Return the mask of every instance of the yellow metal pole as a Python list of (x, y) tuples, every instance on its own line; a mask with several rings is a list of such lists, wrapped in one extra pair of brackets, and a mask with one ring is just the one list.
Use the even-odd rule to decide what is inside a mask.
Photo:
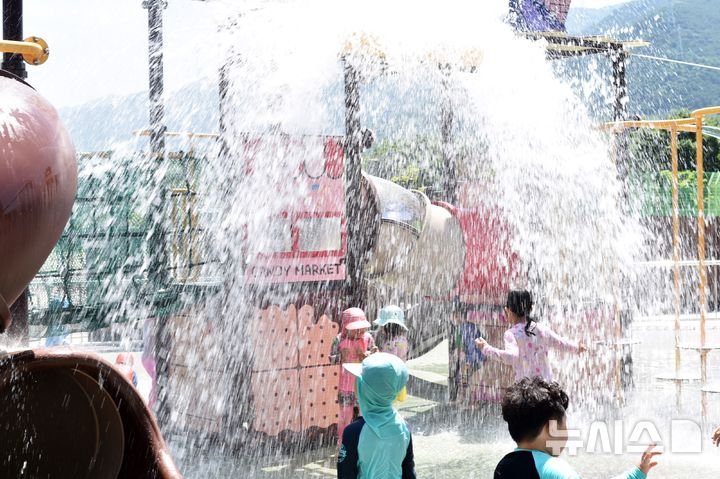
[[(705, 229), (704, 206), (704, 189), (703, 142), (703, 136), (702, 132), (703, 118), (699, 116), (696, 120), (696, 137), (697, 159), (696, 172), (697, 170), (697, 197), (698, 243), (699, 287), (700, 325), (700, 339), (701, 347), (705, 346), (706, 339), (705, 320), (705, 305), (706, 301), (705, 286), (706, 282), (705, 261)], [(703, 377), (703, 381), (707, 378)]]
[[(171, 266), (176, 267), (178, 262), (177, 258), (179, 254), (179, 248), (176, 229), (171, 236)], [(177, 192), (176, 189), (171, 189), (171, 206), (170, 216), (173, 226), (176, 226), (177, 210), (177, 200), (176, 196)]]
[(713, 115), (720, 114), (720, 106), (714, 106), (716, 107), (711, 107), (699, 109), (692, 112), (691, 116), (695, 118), (709, 116), (709, 115)]
[[(711, 107), (694, 111), (691, 115), (695, 118), (696, 134), (697, 162), (698, 206), (698, 243), (700, 296), (699, 300), (700, 306), (700, 329), (701, 351), (701, 377), (703, 386), (706, 386), (707, 376), (707, 357), (709, 350), (705, 348), (706, 337), (705, 322), (705, 305), (706, 301), (705, 290), (706, 274), (704, 260), (705, 262), (705, 232), (703, 175), (704, 177), (703, 152), (703, 139), (702, 128), (705, 116), (719, 114), (720, 112), (720, 107)], [(703, 389), (701, 394), (702, 400), (702, 414), (704, 423), (707, 418), (707, 392)]]
[(678, 191), (679, 187), (678, 174), (678, 133), (676, 125), (671, 125), (670, 130), (671, 139), (672, 185), (672, 235), (673, 257), (674, 288), (675, 302), (675, 319), (674, 323), (675, 343), (676, 403), (678, 411), (681, 406), (681, 384), (679, 380), (680, 376), (681, 362), (680, 335), (680, 313), (681, 307), (679, 257), (680, 256), (679, 239), (679, 195)]
[(190, 243), (189, 218), (187, 213), (189, 208), (189, 199), (190, 191), (188, 190), (182, 197), (182, 205), (181, 209), (182, 217), (182, 223), (180, 228), (181, 254), (178, 263), (178, 267), (183, 281), (187, 280), (189, 276), (189, 266), (187, 262), (189, 259)]
[[(679, 270), (679, 216), (677, 156), (677, 135), (679, 131), (696, 133), (696, 140), (697, 208), (699, 292), (700, 322), (700, 342), (701, 378), (704, 387), (707, 381), (707, 356), (709, 351), (706, 347), (706, 326), (705, 309), (706, 303), (705, 238), (704, 193), (703, 140), (702, 128), (705, 116), (720, 114), (720, 106), (693, 111), (692, 118), (687, 118), (672, 120), (648, 121), (627, 121), (602, 124), (601, 129), (614, 132), (627, 128), (638, 128), (669, 129), (671, 133), (673, 172), (672, 176), (673, 212), (673, 254), (676, 309), (675, 307), (676, 382), (678, 394), (678, 408), (680, 404), (680, 391), (679, 370), (681, 366), (681, 357), (679, 345), (680, 335), (679, 321), (680, 305)], [(706, 392), (702, 391), (702, 414), (705, 421), (707, 409)]]
[[(613, 271), (613, 286), (615, 307), (614, 310), (614, 329), (613, 333), (614, 339), (613, 351), (615, 363), (616, 389), (616, 398), (619, 407), (624, 406), (623, 374), (623, 346), (620, 345), (623, 336), (622, 331), (622, 320), (621, 316), (622, 304), (621, 296), (620, 265), (616, 256)], [(613, 142), (611, 151), (612, 159), (617, 171), (617, 164), (620, 153), (619, 149), (622, 144), (616, 134)], [(617, 195), (615, 200), (618, 204), (620, 199)], [(625, 129), (616, 131), (620, 134)]]
[[(705, 306), (706, 301), (705, 292), (705, 285), (706, 281), (705, 272), (705, 230), (704, 207), (704, 191), (703, 138), (702, 129), (704, 117), (701, 115), (696, 116), (696, 159), (697, 193), (698, 247), (699, 291), (700, 323), (700, 353), (701, 383), (703, 387), (707, 384), (707, 356), (708, 352), (705, 348), (706, 341)], [(707, 409), (707, 400), (706, 393), (703, 391), (701, 395), (703, 421), (706, 421)]]

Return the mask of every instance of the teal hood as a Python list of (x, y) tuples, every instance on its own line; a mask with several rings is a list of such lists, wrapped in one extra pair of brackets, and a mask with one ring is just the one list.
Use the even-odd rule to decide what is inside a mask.
[(403, 419), (391, 405), (408, 380), (408, 371), (404, 362), (395, 355), (384, 353), (376, 353), (367, 357), (362, 363), (360, 368), (347, 368), (357, 376), (356, 382), (358, 401), (361, 413), (367, 425), (379, 438), (390, 437), (403, 434), (407, 431), (407, 427)]

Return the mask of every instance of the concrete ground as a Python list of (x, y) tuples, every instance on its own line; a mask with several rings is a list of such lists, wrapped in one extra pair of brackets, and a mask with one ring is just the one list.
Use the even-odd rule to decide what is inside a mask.
[[(697, 385), (685, 385), (680, 392), (680, 409), (677, 408), (677, 392), (674, 384), (657, 381), (656, 376), (674, 370), (674, 333), (666, 320), (639, 322), (633, 326), (633, 337), (643, 340), (633, 351), (635, 387), (623, 408), (616, 410), (614, 420), (620, 419), (621, 423), (610, 422), (610, 451), (564, 456), (584, 478), (596, 479), (611, 477), (633, 466), (639, 458), (639, 453), (628, 453), (628, 446), (647, 443), (652, 438), (646, 433), (635, 442), (615, 442), (615, 428), (622, 424), (626, 438), (639, 421), (647, 420), (656, 425), (666, 450), (650, 477), (660, 479), (686, 477), (714, 479), (720, 476), (720, 450), (712, 446), (708, 439), (713, 427), (720, 423), (720, 395), (707, 395), (706, 424), (702, 424), (701, 396)], [(409, 396), (406, 401), (397, 405), (412, 427), (417, 475), (421, 478), (490, 478), (497, 462), (514, 447), (496, 405), (469, 411), (438, 401)], [(242, 454), (200, 453), (182, 440), (169, 438), (174, 458), (188, 479), (223, 478), (275, 479), (296, 478), (335, 478), (335, 447), (326, 447), (308, 450), (300, 454), (287, 454), (282, 451), (247, 451)], [(447, 375), (447, 345), (443, 343), (422, 357), (409, 362), (410, 373), (424, 380), (445, 383)], [(672, 419), (689, 420), (699, 424), (703, 431), (678, 432), (671, 427)], [(141, 394), (146, 396), (149, 389), (149, 378), (140, 364), (139, 354), (134, 352)], [(697, 373), (699, 364), (696, 352), (683, 352), (683, 371)], [(697, 322), (685, 321), (680, 338), (685, 342), (692, 342), (698, 334)], [(709, 376), (712, 381), (720, 379), (719, 351), (709, 354)], [(720, 321), (708, 321), (708, 342), (720, 343)], [(571, 413), (571, 421), (585, 426), (583, 437), (587, 438), (589, 417)], [(684, 453), (670, 452), (671, 447), (696, 444), (701, 452)], [(103, 356), (114, 362), (117, 352), (102, 352)]]
[[(708, 439), (713, 425), (720, 424), (720, 395), (708, 396), (707, 424), (702, 425), (699, 386), (687, 384), (682, 390), (680, 411), (676, 409), (675, 385), (657, 381), (654, 376), (674, 370), (674, 333), (666, 320), (641, 322), (633, 326), (633, 336), (642, 340), (633, 353), (636, 388), (628, 397), (625, 407), (615, 412), (615, 419), (621, 419), (622, 423), (610, 422), (609, 437), (615, 439), (614, 432), (621, 424), (627, 437), (642, 419), (655, 423), (666, 450), (649, 477), (663, 479), (686, 477), (713, 479), (720, 477), (720, 450), (711, 445)], [(460, 411), (450, 405), (411, 396), (398, 407), (412, 427), (417, 476), (421, 478), (490, 478), (499, 459), (514, 447), (508, 435), (498, 407), (492, 406), (473, 411)], [(307, 451), (302, 454), (286, 455), (280, 453), (255, 455), (251, 452), (242, 457), (230, 458), (219, 455), (200, 458), (187, 451), (176, 458), (188, 478), (325, 478), (335, 477), (335, 449), (331, 447)], [(651, 439), (646, 431), (636, 442), (612, 442), (609, 452), (587, 452), (565, 457), (583, 478), (596, 479), (611, 477), (631, 468), (637, 463), (640, 453), (627, 452), (633, 445), (646, 444)], [(442, 383), (447, 376), (447, 344), (442, 344), (422, 357), (409, 362), (411, 373), (426, 380)], [(673, 430), (670, 424), (673, 418), (690, 420), (699, 423), (705, 430), (685, 432)], [(691, 342), (698, 334), (697, 322), (688, 321), (683, 323), (681, 338), (685, 342)], [(720, 379), (719, 351), (710, 354), (710, 379)], [(699, 362), (695, 354), (685, 353), (683, 370), (697, 373)], [(708, 340), (720, 343), (720, 320), (708, 323)], [(677, 444), (697, 444), (701, 452), (673, 453), (669, 449)], [(583, 423), (589, 419), (570, 415), (571, 419)]]

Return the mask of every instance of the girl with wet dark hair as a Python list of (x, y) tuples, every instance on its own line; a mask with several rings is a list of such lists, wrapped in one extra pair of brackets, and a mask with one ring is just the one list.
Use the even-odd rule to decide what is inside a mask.
[(476, 338), (475, 343), (487, 359), (500, 361), (513, 367), (517, 380), (527, 377), (533, 377), (538, 376), (548, 381), (552, 381), (552, 371), (549, 360), (549, 349), (556, 349), (563, 351), (577, 353), (585, 352), (586, 348), (582, 343), (574, 342), (559, 335), (546, 326), (538, 323), (530, 316), (533, 304), (530, 292), (524, 291), (509, 291), (504, 311), (505, 317), (514, 324), (504, 334), (505, 350), (492, 347), (482, 338)]
[(532, 298), (529, 292), (524, 290), (522, 291), (510, 291), (506, 303), (506, 309), (509, 309), (517, 318), (525, 318), (526, 323), (524, 330), (527, 336), (536, 334), (532, 332), (534, 320), (529, 315), (532, 309), (533, 304), (532, 302)]

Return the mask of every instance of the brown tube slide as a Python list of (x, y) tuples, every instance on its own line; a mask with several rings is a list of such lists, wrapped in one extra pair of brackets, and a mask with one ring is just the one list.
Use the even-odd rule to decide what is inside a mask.
[(67, 348), (50, 348), (9, 353), (0, 359), (0, 469), (2, 477), (31, 477), (38, 478), (57, 477), (98, 479), (123, 478), (148, 478), (165, 479), (182, 477), (171, 458), (155, 421), (135, 388), (111, 364), (95, 354), (75, 351)]
[(366, 265), (366, 274), (402, 292), (427, 296), (444, 297), (454, 290), (463, 274), (466, 250), (462, 228), (458, 220), (445, 208), (432, 204), (424, 194), (418, 191), (411, 191), (384, 179), (364, 174), (363, 179), (367, 184), (366, 191), (373, 195), (371, 203), (376, 207), (377, 237), (373, 243)]

